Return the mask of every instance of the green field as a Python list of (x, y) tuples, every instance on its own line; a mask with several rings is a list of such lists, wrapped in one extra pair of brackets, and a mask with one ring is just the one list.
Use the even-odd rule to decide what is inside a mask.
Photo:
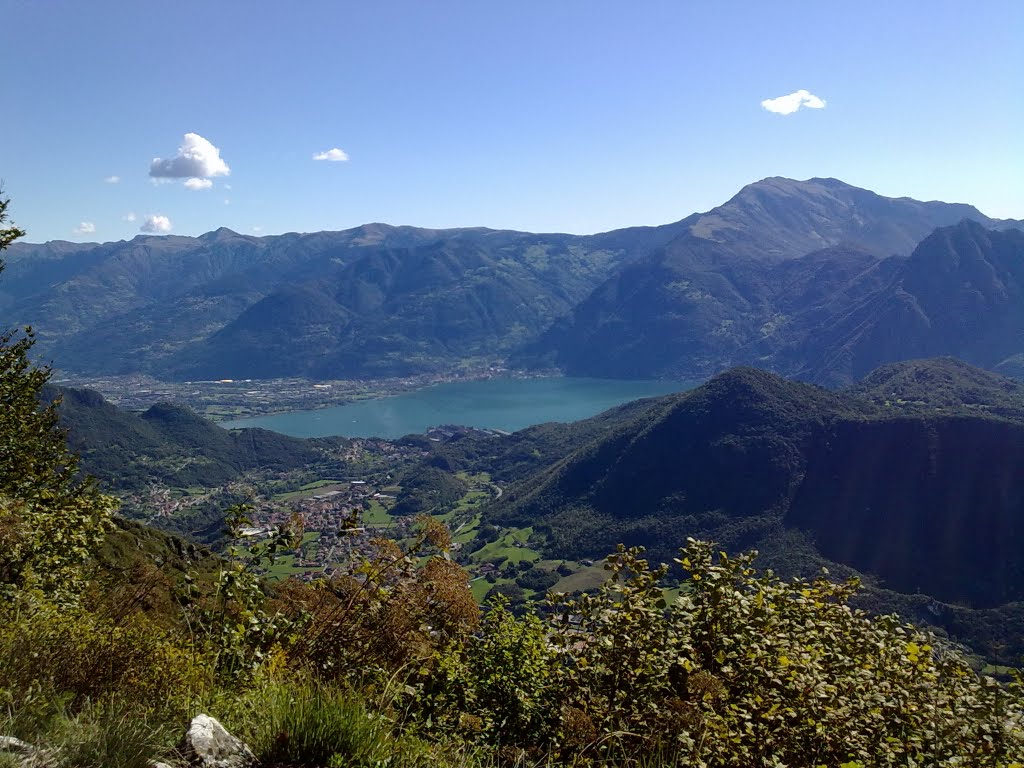
[(298, 559), (306, 559), (307, 552), (312, 555), (312, 550), (308, 549), (310, 545), (316, 544), (321, 535), (318, 531), (304, 533), (298, 550), (303, 556), (299, 557), (294, 554), (283, 555), (277, 558), (272, 566), (268, 569), (266, 574), (269, 579), (279, 581), (308, 572), (320, 572), (322, 568), (302, 566), (298, 565)]
[(498, 560), (504, 558), (510, 562), (516, 563), (526, 560), (534, 562), (540, 559), (540, 554), (526, 546), (526, 543), (533, 532), (533, 527), (511, 529), (495, 541), (489, 543), (473, 554), (473, 560), (478, 563)]
[(393, 522), (394, 518), (379, 500), (373, 499), (369, 501), (369, 509), (362, 512), (360, 519), (364, 525), (372, 527), (387, 527)]

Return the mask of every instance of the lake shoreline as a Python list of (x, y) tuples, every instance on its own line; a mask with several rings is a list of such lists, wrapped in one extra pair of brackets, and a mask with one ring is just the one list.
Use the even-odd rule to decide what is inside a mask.
[(633, 400), (672, 393), (692, 388), (696, 381), (598, 379), (552, 375), (496, 375), (468, 380), (437, 382), (402, 392), (318, 408), (295, 410), (222, 421), (219, 425), (227, 429), (262, 428), (297, 437), (317, 437), (338, 436), (358, 438), (374, 437), (393, 439), (409, 434), (421, 434), (431, 428), (446, 424), (513, 432), (539, 423), (576, 421)]

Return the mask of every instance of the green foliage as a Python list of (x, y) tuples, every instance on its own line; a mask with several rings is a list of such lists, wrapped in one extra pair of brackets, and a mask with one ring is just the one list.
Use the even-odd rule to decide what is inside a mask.
[[(78, 459), (67, 450), (64, 435), (57, 427), (57, 406), (40, 407), (40, 392), (52, 374), (48, 368), (35, 367), (28, 356), (34, 340), (31, 328), (20, 334), (0, 332), (0, 597), (9, 601), (31, 589), (70, 600), (80, 588), (81, 567), (101, 543), (116, 502), (98, 492), (92, 482), (78, 477)], [(0, 230), (0, 252), (24, 232), (14, 227)], [(7, 200), (0, 198), (0, 226), (6, 221)]]
[(0, 705), (45, 721), (47, 714), (78, 711), (90, 701), (117, 701), (138, 703), (142, 709), (184, 711), (187, 694), (204, 686), (207, 678), (206, 659), (193, 657), (181, 637), (161, 628), (137, 613), (126, 616), (111, 616), (106, 612), (77, 606), (71, 607), (38, 602), (31, 611), (5, 611), (0, 629)]
[[(645, 565), (633, 553), (621, 552), (612, 562), (614, 577), (628, 570), (630, 584), (611, 612), (617, 623), (599, 611), (597, 637), (628, 620), (641, 653), (616, 679), (638, 670), (649, 689), (644, 708), (624, 711), (630, 724), (672, 715), (682, 727), (679, 746), (712, 765), (785, 763), (827, 765), (858, 760), (873, 765), (941, 764), (957, 758), (978, 765), (1007, 759), (1024, 747), (1020, 699), (1010, 702), (994, 682), (977, 678), (954, 652), (942, 649), (934, 638), (889, 616), (874, 620), (847, 607), (857, 583), (834, 584), (826, 580), (782, 582), (771, 574), (755, 575), (752, 554), (731, 559), (707, 543), (690, 541), (679, 562), (690, 574), (688, 585), (661, 623), (648, 619), (659, 604)], [(581, 606), (584, 618), (596, 613)]]
[(398, 483), (403, 487), (395, 505), (390, 512), (394, 515), (411, 515), (442, 511), (454, 504), (468, 492), (469, 486), (467, 482), (455, 475), (432, 466), (420, 465), (405, 473)]
[(82, 467), (113, 490), (139, 492), (156, 482), (173, 487), (220, 487), (236, 479), (244, 472), (256, 468), (277, 471), (313, 465), (322, 458), (321, 447), (339, 445), (343, 439), (303, 440), (260, 429), (225, 430), (186, 408), (166, 403), (154, 405), (142, 414), (131, 413), (116, 407), (92, 390), (61, 388), (47, 385), (42, 394), (45, 403), (57, 400), (61, 425), (68, 430), (68, 445), (82, 455)]
[(493, 745), (521, 745), (544, 740), (553, 734), (558, 721), (556, 682), (558, 657), (547, 638), (547, 629), (538, 617), (531, 613), (518, 620), (507, 608), (507, 602), (499, 596), (491, 605), (478, 632), (461, 645), (450, 648), (440, 656), (432, 681), (417, 703), (420, 716), (472, 739), (478, 739)]
[(879, 367), (847, 390), (851, 394), (864, 398), (895, 412), (916, 413), (942, 413), (987, 414), (1019, 421), (1024, 420), (1024, 383), (967, 364), (957, 359), (947, 357), (893, 363)]
[(559, 577), (555, 572), (545, 568), (530, 568), (516, 577), (516, 583), (524, 589), (528, 589), (542, 594), (552, 587), (559, 581)]
[[(12, 224), (8, 227), (2, 226), (8, 223), (9, 218), (7, 211), (10, 202), (8, 198), (3, 197), (3, 191), (0, 187), (0, 253), (4, 250), (17, 239), (25, 236), (26, 232)], [(2, 269), (2, 261), (0, 261), (0, 269)]]
[(428, 750), (414, 739), (397, 733), (394, 725), (383, 713), (371, 710), (366, 699), (351, 691), (303, 678), (283, 683), (273, 683), (257, 691), (258, 697), (253, 697), (254, 710), (241, 726), (240, 734), (244, 736), (263, 766), (270, 768), (374, 768), (383, 765), (406, 766), (427, 765), (430, 756)]
[(48, 369), (34, 367), (28, 357), (33, 340), (29, 331), (19, 338), (9, 333), (0, 335), (0, 590), (20, 590), (36, 588), (48, 593), (72, 594), (77, 590), (80, 567), (101, 542), (115, 504), (114, 500), (99, 493), (91, 482), (78, 478), (78, 459), (67, 451), (63, 434), (57, 427), (57, 411), (54, 405), (40, 409), (39, 392), (51, 374)]
[(237, 505), (225, 511), (226, 533), (229, 540), (225, 559), (214, 582), (212, 594), (204, 594), (201, 585), (190, 579), (183, 599), (190, 623), (198, 635), (206, 654), (217, 673), (231, 679), (245, 679), (253, 674), (274, 647), (289, 640), (288, 634), (296, 623), (283, 611), (273, 609), (265, 595), (259, 574), (272, 566), (278, 554), (287, 549), (295, 549), (302, 537), (301, 521), (294, 517), (289, 525), (279, 526), (264, 540), (243, 548), (243, 529), (252, 524), (248, 515), (251, 509), (246, 505)]
[(562, 759), (665, 760), (705, 767), (801, 765), (816, 766), (1005, 765), (1024, 752), (1024, 699), (1019, 684), (1006, 687), (972, 672), (959, 654), (932, 636), (890, 616), (872, 619), (847, 605), (858, 589), (856, 582), (785, 580), (753, 570), (754, 553), (731, 558), (706, 542), (690, 541), (677, 562), (690, 574), (677, 601), (667, 606), (664, 597), (665, 567), (651, 568), (637, 549), (621, 548), (607, 560), (610, 578), (596, 595), (553, 598), (546, 625), (533, 618), (517, 620), (499, 606), (485, 621), (482, 635), (444, 658), (433, 676), (432, 723), (474, 725), (482, 741), (560, 755)]

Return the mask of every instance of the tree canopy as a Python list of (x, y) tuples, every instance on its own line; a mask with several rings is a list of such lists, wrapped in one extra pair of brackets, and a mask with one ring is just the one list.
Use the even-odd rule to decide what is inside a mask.
[[(35, 366), (29, 355), (34, 339), (31, 329), (0, 331), (0, 592), (34, 590), (66, 597), (75, 594), (81, 566), (100, 543), (109, 523), (115, 504), (114, 499), (100, 493), (91, 481), (80, 476), (78, 458), (67, 449), (64, 433), (58, 427), (57, 402), (41, 408), (40, 393), (53, 372), (47, 367)], [(26, 233), (8, 221), (9, 198), (0, 198), (0, 252)]]

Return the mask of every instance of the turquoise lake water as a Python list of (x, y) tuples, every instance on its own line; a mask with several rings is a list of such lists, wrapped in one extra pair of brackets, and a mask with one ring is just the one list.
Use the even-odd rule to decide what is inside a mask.
[(261, 427), (297, 437), (342, 436), (395, 438), (412, 433), (421, 433), (433, 426), (449, 424), (514, 431), (543, 422), (569, 422), (589, 417), (622, 403), (641, 398), (666, 394), (692, 388), (693, 382), (651, 381), (627, 381), (566, 377), (525, 379), (502, 378), (441, 384), (391, 397), (368, 400), (330, 408), (257, 417), (220, 423), (225, 428)]

